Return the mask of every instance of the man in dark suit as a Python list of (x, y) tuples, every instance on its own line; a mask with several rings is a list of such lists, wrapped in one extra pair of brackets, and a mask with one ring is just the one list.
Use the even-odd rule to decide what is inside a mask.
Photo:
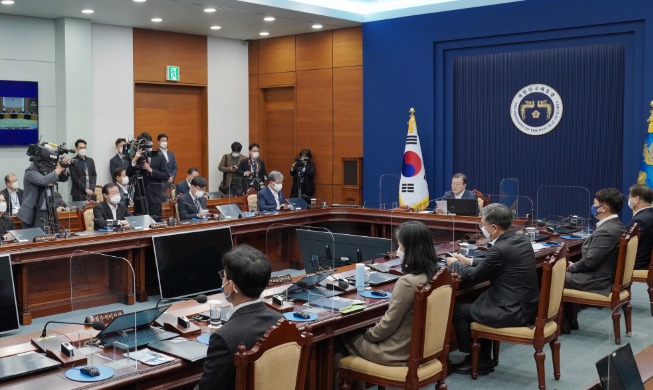
[(120, 224), (127, 226), (130, 223), (124, 218), (127, 216), (131, 216), (131, 215), (127, 208), (120, 200), (120, 194), (118, 186), (114, 183), (107, 183), (102, 189), (104, 200), (96, 205), (93, 209), (94, 221), (94, 229), (97, 230), (107, 227), (107, 220), (119, 221)]
[(196, 167), (192, 167), (187, 170), (187, 174), (186, 179), (178, 183), (175, 188), (175, 196), (178, 197), (189, 192), (191, 184), (192, 179), (199, 176), (199, 171)]
[(259, 191), (258, 196), (258, 207), (260, 211), (272, 211), (276, 210), (289, 209), (289, 205), (285, 203), (285, 199), (282, 192), (283, 176), (279, 171), (271, 171), (268, 176), (269, 180), (269, 184)]
[(120, 168), (126, 169), (130, 164), (129, 157), (124, 155), (123, 152), (124, 145), (126, 144), (126, 138), (118, 138), (115, 142), (116, 149), (117, 153), (114, 157), (111, 158), (110, 163), (110, 174), (113, 175), (116, 170)]
[(77, 154), (73, 159), (73, 164), (70, 168), (70, 172), (72, 181), (71, 194), (73, 201), (81, 201), (93, 198), (96, 184), (97, 175), (93, 158), (87, 157), (87, 145), (86, 141), (82, 139), (78, 139), (75, 143)]
[(258, 191), (259, 189), (263, 188), (264, 182), (267, 178), (267, 173), (264, 161), (260, 157), (260, 149), (258, 143), (253, 143), (249, 145), (249, 158), (247, 159), (241, 160), (236, 173), (243, 177), (242, 184), (242, 193), (245, 194), (250, 187)]
[(174, 184), (174, 180), (176, 176), (178, 168), (175, 156), (173, 152), (168, 150), (168, 136), (165, 134), (160, 134), (156, 137), (159, 144), (159, 148), (157, 151), (157, 153), (161, 154), (165, 159), (167, 163), (170, 176), (168, 180), (168, 185), (173, 188)]
[(12, 237), (11, 233), (8, 233), (9, 230), (15, 229), (15, 225), (13, 221), (7, 212), (8, 210), (8, 205), (4, 194), (0, 193), (0, 239), (11, 239)]
[(203, 218), (208, 214), (207, 210), (205, 194), (206, 185), (207, 185), (205, 178), (199, 176), (192, 178), (191, 183), (190, 190), (179, 198), (177, 202), (177, 206), (179, 211), (180, 220), (190, 220), (194, 218)]
[(8, 205), (7, 212), (8, 215), (16, 215), (23, 201), (24, 191), (19, 188), (18, 179), (14, 173), (8, 173), (5, 177), (6, 188), (1, 191), (0, 192), (4, 195)]
[(263, 253), (247, 245), (240, 245), (223, 255), (222, 261), (224, 270), (220, 272), (223, 290), (226, 300), (232, 304), (233, 308), (229, 314), (227, 322), (213, 333), (210, 338), (203, 374), (196, 390), (218, 390), (235, 389), (235, 377), (234, 358), (238, 345), (242, 342), (247, 349), (251, 349), (262, 335), (281, 318), (281, 314), (267, 307), (260, 299), (260, 295), (266, 287), (271, 275), (271, 266), (269, 261)]
[(133, 195), (133, 187), (129, 188), (130, 179), (128, 175), (127, 177), (126, 169), (118, 167), (113, 173), (113, 182), (118, 186), (121, 199), (121, 203), (123, 203), (127, 208), (131, 202)]
[(645, 185), (636, 184), (630, 187), (629, 194), (628, 205), (635, 213), (628, 227), (629, 231), (636, 222), (639, 228), (639, 240), (636, 258), (635, 269), (640, 270), (648, 270), (653, 246), (653, 209), (651, 206), (653, 202), (653, 190)]
[[(457, 173), (452, 176), (451, 183), (451, 191), (446, 191), (440, 199), (477, 199), (477, 197), (474, 193), (469, 191), (466, 189), (467, 183), (467, 176), (461, 173)], [(444, 211), (438, 208), (434, 211), (438, 214), (442, 214)]]
[[(152, 153), (153, 144), (151, 134), (144, 132), (137, 137), (143, 143), (145, 151), (149, 155), (140, 167), (140, 172), (135, 173), (142, 176), (144, 189), (136, 184), (136, 192), (134, 198), (134, 210), (136, 215), (149, 214), (155, 221), (160, 221), (162, 213), (162, 204), (166, 199), (166, 184), (169, 180), (170, 176), (166, 160), (162, 154), (158, 153)], [(146, 200), (147, 211), (142, 209), (141, 200)], [(136, 164), (132, 159), (132, 169), (138, 171)]]
[[(471, 323), (475, 321), (493, 327), (515, 327), (533, 324), (537, 313), (539, 295), (535, 256), (530, 240), (525, 235), (519, 235), (511, 229), (513, 218), (512, 212), (502, 204), (490, 204), (481, 210), (481, 220), (482, 230), (491, 245), (483, 259), (472, 263), (472, 259), (458, 254), (446, 259), (449, 269), (460, 276), (466, 281), (478, 282), (489, 280), (491, 286), (472, 303), (455, 304), (453, 322), (457, 337), (459, 350), (466, 353), (471, 353)], [(487, 374), (494, 368), (490, 356), (492, 343), (488, 340), (481, 340), (481, 353), (479, 359), (479, 374)], [(470, 375), (471, 370), (471, 359), (469, 354), (463, 362), (453, 366), (453, 372)]]
[(68, 181), (68, 170), (60, 164), (66, 165), (71, 163), (70, 159), (63, 157), (52, 172), (44, 174), (39, 168), (36, 162), (32, 162), (25, 172), (24, 179), (24, 194), (23, 203), (17, 214), (23, 228), (43, 227), (47, 224), (48, 216), (48, 201), (52, 202), (54, 208), (54, 195), (53, 184), (58, 181), (63, 182)]

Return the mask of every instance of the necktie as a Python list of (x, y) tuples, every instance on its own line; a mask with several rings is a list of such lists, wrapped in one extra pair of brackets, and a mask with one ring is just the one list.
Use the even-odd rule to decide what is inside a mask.
[(202, 211), (201, 210), (201, 206), (199, 200), (200, 199), (195, 199), (195, 205), (197, 209), (198, 212)]
[(493, 246), (489, 241), (486, 246), (487, 246), (488, 249), (492, 247)]

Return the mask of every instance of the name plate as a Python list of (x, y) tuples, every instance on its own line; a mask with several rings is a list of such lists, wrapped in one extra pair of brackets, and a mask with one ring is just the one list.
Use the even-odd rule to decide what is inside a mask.
[(273, 286), (283, 284), (292, 283), (292, 279), (290, 274), (287, 274), (283, 275), (272, 277), (270, 279), (268, 286)]
[(85, 319), (86, 324), (87, 323), (91, 323), (97, 321), (103, 322), (105, 325), (107, 324), (116, 317), (121, 315), (124, 314), (123, 310), (118, 309), (118, 310), (111, 311), (87, 316)]

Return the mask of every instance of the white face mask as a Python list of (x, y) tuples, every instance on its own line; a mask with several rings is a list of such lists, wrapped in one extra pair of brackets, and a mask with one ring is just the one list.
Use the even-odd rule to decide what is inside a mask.
[(631, 199), (628, 199), (628, 207), (632, 210), (634, 206), (633, 205), (631, 202)]
[(200, 198), (204, 196), (204, 191), (200, 190), (196, 190), (195, 192), (195, 196), (196, 198)]
[(3, 213), (7, 211), (7, 202), (0, 202), (0, 213)]
[(129, 178), (130, 177), (126, 176), (122, 178), (121, 183), (124, 187), (125, 186), (129, 184)]
[(168, 144), (168, 142), (161, 142), (160, 145), (161, 148), (166, 149)]
[(113, 203), (115, 205), (119, 203), (121, 199), (120, 195), (112, 195), (110, 198), (111, 203)]
[(395, 252), (396, 256), (400, 259), (403, 260), (405, 255), (404, 251), (398, 248)]
[(252, 152), (252, 158), (256, 159), (259, 158), (259, 152)]
[(87, 150), (85, 149), (80, 149), (78, 152), (79, 155), (82, 156), (86, 156), (87, 152)]
[(282, 188), (282, 184), (275, 183), (274, 186), (274, 190), (277, 192), (281, 192)]
[(228, 296), (225, 291), (225, 287), (228, 283), (232, 283), (233, 285), (233, 281), (228, 281), (227, 283), (223, 284), (222, 289), (223, 287), (223, 293), (227, 302), (232, 303), (233, 301), (233, 293), (236, 292), (235, 285), (232, 286), (232, 291)]
[(12, 183), (11, 184), (11, 188), (16, 189), (20, 188), (19, 187), (19, 185), (17, 181)]
[(483, 225), (481, 228), (483, 234), (488, 240), (491, 239), (491, 235), (490, 234)]
[(235, 153), (235, 152), (231, 154), (233, 156), (231, 157), (237, 158), (241, 155), (239, 153)]

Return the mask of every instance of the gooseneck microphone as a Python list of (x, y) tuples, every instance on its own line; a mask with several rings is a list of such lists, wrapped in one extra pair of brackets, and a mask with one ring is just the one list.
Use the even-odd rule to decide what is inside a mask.
[(202, 304), (207, 302), (207, 296), (203, 294), (198, 294), (197, 296), (193, 297), (180, 297), (166, 298), (162, 298), (157, 302), (156, 307), (159, 307), (160, 303), (164, 301), (183, 301), (194, 300), (198, 303)]
[(105, 328), (105, 324), (103, 322), (99, 321), (94, 321), (91, 323), (82, 323), (72, 322), (52, 321), (48, 321), (44, 326), (43, 330), (40, 337), (42, 338), (46, 337), (47, 333), (46, 329), (48, 325), (52, 323), (63, 324), (81, 325), (94, 327), (92, 328), (99, 331), (100, 331), (104, 329)]

